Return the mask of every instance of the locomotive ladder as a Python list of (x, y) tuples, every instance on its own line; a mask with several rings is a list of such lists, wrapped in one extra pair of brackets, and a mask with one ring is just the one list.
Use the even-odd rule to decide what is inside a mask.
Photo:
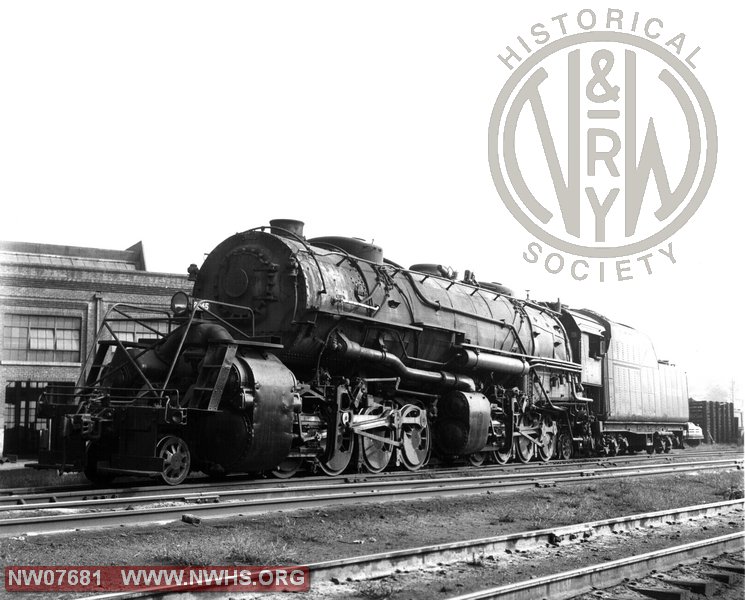
[[(229, 343), (225, 345), (213, 346), (206, 354), (193, 390), (194, 394), (200, 394), (196, 405), (202, 409), (205, 395), (210, 393), (207, 409), (212, 411), (217, 410), (229, 375), (232, 364), (237, 352), (238, 345)], [(222, 360), (218, 363), (222, 349)]]

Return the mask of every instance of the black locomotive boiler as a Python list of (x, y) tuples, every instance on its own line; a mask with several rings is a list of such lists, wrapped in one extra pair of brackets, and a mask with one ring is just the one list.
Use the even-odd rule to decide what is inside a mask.
[(353, 468), (377, 473), (387, 468), (421, 469), (434, 453), (440, 460), (464, 459), (477, 466), (488, 460), (497, 462), (566, 459), (579, 452), (664, 451), (679, 443), (688, 414), (684, 375), (669, 365), (660, 365), (646, 336), (589, 311), (573, 311), (562, 305), (521, 300), (500, 284), (477, 281), (471, 272), (459, 281), (454, 272), (435, 264), (419, 264), (406, 269), (385, 258), (380, 248), (352, 237), (305, 238), (301, 221), (275, 220), (270, 225), (235, 234), (217, 246), (200, 267), (189, 267), (193, 296), (176, 293), (169, 312), (116, 304), (108, 312), (79, 381), (68, 402), (42, 398), (40, 415), (53, 419), (48, 447), (40, 453), (39, 466), (83, 472), (97, 483), (125, 474), (155, 474), (174, 486), (195, 470), (217, 477), (231, 472), (271, 472), (283, 478), (304, 467), (334, 475)]

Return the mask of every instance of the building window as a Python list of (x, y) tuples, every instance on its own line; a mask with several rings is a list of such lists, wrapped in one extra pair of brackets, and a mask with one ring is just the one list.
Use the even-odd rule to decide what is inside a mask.
[(29, 348), (32, 350), (54, 350), (55, 347), (54, 338), (55, 329), (37, 328), (29, 327)]
[(112, 319), (108, 322), (113, 331), (121, 342), (144, 342), (156, 340), (169, 332), (168, 324), (161, 321), (152, 321), (150, 320), (139, 322), (133, 319), (122, 320)]
[(5, 414), (4, 453), (26, 456), (31, 456), (37, 453), (44, 436), (48, 429), (48, 420), (36, 418), (38, 397), (44, 392), (51, 400), (58, 402), (70, 402), (74, 399), (75, 383), (60, 382), (12, 381), (7, 383), (5, 391)]
[(2, 356), (3, 360), (35, 362), (66, 362), (79, 363), (81, 359), (81, 319), (74, 317), (64, 317), (9, 314), (6, 318), (3, 330), (3, 337)]

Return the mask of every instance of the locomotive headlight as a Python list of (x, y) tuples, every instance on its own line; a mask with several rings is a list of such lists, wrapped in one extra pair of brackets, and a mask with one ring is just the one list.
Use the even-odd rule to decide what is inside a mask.
[(171, 309), (175, 317), (176, 316), (183, 316), (187, 314), (190, 308), (190, 303), (188, 295), (184, 292), (177, 292), (172, 296), (171, 303)]

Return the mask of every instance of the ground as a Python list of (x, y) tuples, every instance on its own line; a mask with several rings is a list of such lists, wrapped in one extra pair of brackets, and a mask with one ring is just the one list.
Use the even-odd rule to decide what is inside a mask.
[[(670, 475), (586, 483), (554, 488), (539, 488), (503, 494), (487, 493), (463, 497), (379, 504), (370, 503), (219, 520), (204, 520), (197, 526), (184, 523), (32, 537), (24, 536), (1, 540), (0, 559), (3, 565), (144, 565), (153, 564), (186, 565), (261, 565), (304, 564), (332, 558), (504, 534), (728, 499), (733, 489), (743, 488), (742, 471)], [(402, 581), (417, 581), (407, 574), (391, 581), (356, 585), (350, 592), (358, 597), (387, 597), (417, 597)], [(510, 573), (522, 576), (533, 574), (530, 570), (511, 568)], [(570, 548), (565, 557), (567, 564), (573, 564), (575, 551)], [(616, 551), (613, 539), (605, 552), (612, 557)], [(557, 552), (548, 563), (559, 565), (561, 554)], [(453, 594), (462, 590), (449, 583), (444, 585)], [(483, 567), (463, 566), (466, 580), (470, 577), (469, 569)], [(435, 583), (435, 588), (421, 586), (431, 592), (440, 590)], [(725, 522), (723, 528), (733, 528)]]

